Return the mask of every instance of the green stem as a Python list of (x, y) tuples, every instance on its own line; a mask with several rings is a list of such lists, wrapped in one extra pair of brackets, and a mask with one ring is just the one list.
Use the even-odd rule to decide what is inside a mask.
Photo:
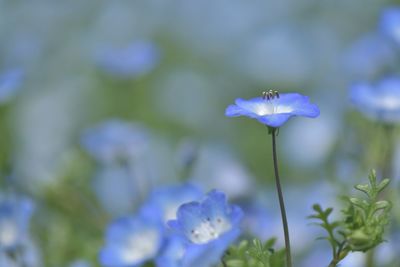
[[(383, 135), (384, 143), (381, 143), (381, 147), (383, 156), (381, 156), (382, 159), (380, 163), (381, 165), (381, 177), (379, 181), (386, 178), (392, 178), (393, 160), (394, 156), (395, 140), (394, 130), (395, 130), (394, 126), (390, 124), (383, 124)], [(365, 267), (375, 267), (375, 249), (373, 248), (366, 253), (365, 263)]]
[(278, 168), (278, 164), (276, 148), (276, 132), (277, 128), (271, 128), (270, 131), (272, 138), (273, 157), (274, 167), (276, 185), (278, 196), (281, 213), (284, 235), (286, 251), (286, 257), (287, 267), (292, 267), (291, 251), (290, 247), (289, 230), (286, 214), (285, 207), (282, 190), (279, 175)]
[(383, 152), (384, 154), (382, 158), (383, 158), (383, 162), (381, 163), (382, 179), (387, 178), (393, 178), (392, 175), (393, 160), (394, 156), (395, 143), (394, 126), (392, 125), (384, 125), (383, 128), (385, 143), (381, 145), (385, 146), (387, 146), (383, 148)]
[(337, 253), (330, 263), (328, 267), (336, 267), (342, 259), (343, 259), (348, 255), (349, 251), (347, 248), (343, 248), (341, 245)]

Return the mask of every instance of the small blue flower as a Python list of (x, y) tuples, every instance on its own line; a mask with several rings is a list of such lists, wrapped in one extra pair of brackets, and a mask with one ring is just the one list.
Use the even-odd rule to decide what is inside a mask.
[(146, 210), (150, 210), (154, 211), (161, 216), (159, 219), (166, 223), (170, 220), (175, 220), (178, 209), (182, 204), (194, 201), (202, 198), (203, 194), (201, 190), (193, 185), (187, 184), (175, 186), (169, 186), (156, 189), (152, 192), (148, 201), (145, 205), (143, 209)]
[(236, 99), (235, 104), (228, 106), (225, 112), (225, 115), (230, 117), (245, 116), (255, 119), (264, 124), (270, 127), (277, 128), (283, 125), (287, 120), (293, 116), (303, 116), (313, 118), (319, 116), (320, 112), (318, 106), (309, 102), (309, 97), (296, 93), (288, 93), (286, 94), (280, 94), (279, 97), (276, 95), (270, 99), (261, 97), (254, 98), (249, 100), (240, 99)]
[[(240, 232), (239, 225), (243, 216), (241, 209), (237, 206), (228, 204), (225, 194), (224, 193), (214, 190), (207, 194), (206, 198), (199, 202), (196, 201), (184, 204), (178, 209), (177, 215), (177, 219), (168, 222), (171, 228), (176, 231), (186, 245), (182, 257), (175, 266), (192, 267), (201, 267), (210, 266), (218, 262), (221, 256), (228, 246), (239, 236)], [(173, 252), (179, 252), (179, 244), (175, 246), (177, 249)]]
[(29, 241), (29, 227), (30, 219), (34, 209), (33, 204), (29, 199), (23, 198), (18, 198), (15, 196), (4, 198), (0, 203), (0, 248), (7, 249), (7, 250), (17, 248), (15, 247), (22, 246), (25, 242)]
[(118, 219), (109, 225), (106, 235), (106, 244), (102, 249), (99, 256), (100, 263), (104, 266), (118, 267), (129, 266), (140, 266), (145, 262), (154, 258), (160, 250), (164, 240), (164, 228), (161, 223), (153, 218), (141, 215), (134, 217), (126, 217)]
[(4, 103), (10, 100), (17, 92), (20, 89), (21, 85), (24, 75), (23, 71), (20, 69), (11, 69), (1, 74), (0, 75), (0, 103)]
[(380, 25), (381, 31), (393, 39), (395, 42), (400, 44), (400, 7), (392, 7), (384, 10), (381, 16)]
[(136, 158), (140, 153), (144, 151), (147, 143), (148, 136), (145, 129), (141, 126), (136, 124), (115, 119), (104, 122), (85, 131), (81, 139), (82, 146), (90, 155), (100, 162), (105, 163), (111, 163), (121, 161), (130, 161)]
[(361, 113), (362, 113), (369, 118), (387, 123), (393, 123), (400, 122), (400, 79), (396, 77), (388, 77), (374, 84), (363, 82), (357, 83), (352, 86), (350, 90), (350, 97), (352, 101)]
[(158, 47), (154, 43), (146, 41), (137, 41), (124, 48), (107, 48), (100, 50), (96, 56), (98, 64), (103, 70), (112, 75), (122, 78), (135, 78), (148, 73), (156, 67), (160, 60), (160, 52)]

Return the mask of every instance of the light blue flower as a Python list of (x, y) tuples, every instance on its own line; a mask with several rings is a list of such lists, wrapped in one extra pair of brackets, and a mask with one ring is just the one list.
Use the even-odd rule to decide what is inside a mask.
[(395, 123), (400, 121), (400, 79), (396, 77), (389, 77), (375, 83), (360, 82), (353, 85), (350, 89), (350, 98), (359, 111), (369, 118), (387, 123)]
[(228, 149), (220, 145), (213, 143), (200, 146), (196, 162), (190, 180), (202, 187), (206, 192), (214, 188), (222, 191), (228, 195), (232, 199), (239, 199), (251, 194), (254, 186), (254, 180), (252, 176), (237, 156)]
[(93, 157), (101, 163), (111, 163), (121, 161), (128, 162), (136, 158), (140, 153), (144, 151), (147, 144), (148, 135), (145, 129), (141, 126), (137, 124), (115, 119), (101, 123), (87, 130), (82, 134), (81, 143), (84, 149)]
[(397, 53), (395, 45), (385, 36), (382, 34), (373, 32), (365, 35), (353, 43), (346, 54), (344, 59), (345, 61), (346, 71), (353, 77), (361, 79), (378, 77), (381, 74), (397, 64)]
[(147, 41), (137, 41), (126, 47), (122, 48), (113, 48), (111, 47), (102, 49), (97, 53), (96, 58), (99, 67), (109, 74), (122, 78), (129, 78), (131, 79), (148, 73), (156, 67), (160, 60), (160, 52), (158, 47), (154, 43)]
[(0, 74), (0, 103), (4, 103), (10, 100), (18, 91), (21, 87), (21, 85), (24, 75), (23, 71), (20, 69), (11, 69)]
[(175, 220), (178, 209), (182, 204), (198, 200), (202, 198), (203, 194), (201, 190), (193, 185), (189, 184), (181, 184), (183, 185), (172, 186), (168, 186), (155, 189), (151, 194), (149, 199), (143, 208), (143, 213), (147, 210), (151, 210), (159, 215), (161, 220), (166, 224), (170, 220)]
[(6, 197), (0, 201), (0, 248), (8, 250), (13, 249), (22, 245), (29, 240), (29, 227), (30, 219), (32, 215), (34, 209), (33, 204), (29, 199), (23, 198), (18, 198), (15, 196), (9, 196), (11, 197)]
[(400, 7), (392, 7), (384, 10), (381, 16), (380, 23), (380, 30), (391, 38), (397, 43), (400, 44)]
[(240, 232), (239, 225), (243, 216), (242, 210), (237, 206), (228, 204), (225, 194), (224, 193), (214, 190), (207, 194), (205, 198), (199, 202), (195, 201), (184, 204), (178, 209), (176, 220), (168, 221), (170, 226), (178, 235), (182, 239), (184, 251), (180, 251), (179, 246), (175, 243), (174, 245), (176, 249), (172, 249), (173, 252), (182, 254), (182, 258), (176, 261), (176, 266), (189, 267), (207, 267), (218, 262), (223, 253), (232, 242), (239, 236)]
[(5, 195), (0, 195), (0, 266), (29, 266), (34, 267), (43, 266), (38, 248), (31, 238), (29, 228), (30, 224), (30, 220), (34, 210), (34, 204), (30, 199), (12, 194), (7, 194)]
[(236, 99), (235, 104), (228, 106), (225, 112), (225, 115), (230, 117), (245, 116), (255, 119), (264, 124), (270, 127), (277, 128), (283, 125), (287, 120), (293, 116), (301, 116), (313, 118), (317, 117), (320, 113), (318, 106), (309, 102), (309, 97), (296, 93), (288, 93), (286, 94), (274, 95), (271, 99), (267, 98), (259, 97), (248, 100), (240, 99)]
[(133, 266), (140, 266), (145, 262), (154, 258), (159, 251), (163, 243), (164, 237), (164, 227), (159, 221), (154, 219), (154, 218), (141, 215), (134, 217), (126, 217), (118, 219), (111, 223), (107, 230), (106, 237), (106, 243), (100, 252), (99, 259), (101, 265), (114, 267)]

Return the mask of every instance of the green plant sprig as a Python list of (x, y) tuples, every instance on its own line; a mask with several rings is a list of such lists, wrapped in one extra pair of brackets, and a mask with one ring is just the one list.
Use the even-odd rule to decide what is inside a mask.
[(241, 241), (237, 246), (231, 246), (224, 256), (223, 261), (223, 266), (230, 267), (284, 267), (285, 257), (285, 251), (284, 249), (277, 251), (274, 250), (273, 247), (275, 243), (276, 239), (270, 239), (263, 243), (259, 239), (254, 239), (252, 243), (250, 243), (246, 240)]
[(350, 253), (356, 251), (365, 252), (375, 247), (384, 241), (383, 236), (385, 227), (389, 222), (391, 203), (388, 201), (379, 199), (379, 194), (386, 188), (389, 183), (389, 179), (384, 179), (380, 182), (377, 182), (375, 170), (372, 170), (369, 175), (369, 184), (360, 184), (355, 186), (355, 189), (366, 194), (366, 198), (361, 198), (353, 197), (347, 198), (348, 204), (347, 208), (342, 211), (344, 215), (343, 220), (330, 222), (328, 218), (332, 212), (333, 208), (322, 209), (318, 204), (313, 205), (314, 212), (309, 218), (318, 220), (321, 222), (316, 224), (325, 229), (328, 235), (319, 239), (327, 239), (332, 248), (332, 260), (328, 267), (334, 267)]

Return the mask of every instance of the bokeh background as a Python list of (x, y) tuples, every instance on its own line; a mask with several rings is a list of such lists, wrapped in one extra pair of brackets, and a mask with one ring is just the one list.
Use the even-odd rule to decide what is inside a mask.
[[(356, 0), (346, 1), (309, 0), (253, 1), (204, 0), (200, 1), (158, 0), (114, 1), (43, 1), (0, 0), (0, 164), (2, 197), (14, 196), (28, 198), (34, 207), (29, 227), (29, 266), (98, 266), (97, 255), (102, 245), (105, 228), (113, 218), (135, 212), (153, 188), (189, 180), (201, 186), (205, 192), (215, 187), (225, 192), (233, 202), (251, 206), (247, 226), (251, 233), (265, 239), (276, 235), (282, 246), (279, 211), (274, 189), (270, 139), (266, 128), (252, 120), (243, 118), (235, 119), (224, 117), (224, 110), (236, 97), (249, 98), (261, 95), (264, 90), (275, 89), (281, 92), (297, 92), (310, 96), (311, 101), (319, 105), (322, 114), (316, 119), (296, 118), (288, 122), (280, 131), (278, 140), (281, 174), (284, 184), (294, 249), (300, 266), (316, 266), (311, 263), (329, 261), (328, 245), (314, 240), (319, 233), (305, 217), (311, 213), (311, 204), (318, 202), (325, 206), (340, 205), (340, 195), (353, 193), (352, 184), (364, 182), (370, 169), (375, 167), (381, 176), (382, 156), (389, 147), (393, 148), (390, 171), (394, 206), (394, 217), (387, 243), (383, 244), (378, 256), (379, 266), (398, 267), (399, 237), (399, 209), (400, 143), (397, 130), (389, 146), (382, 126), (359, 113), (349, 100), (349, 87), (356, 81), (374, 81), (387, 74), (400, 74), (400, 46), (381, 34), (379, 25), (383, 10), (396, 5), (396, 1)], [(95, 135), (102, 131), (108, 131), (111, 138), (122, 139), (120, 146), (133, 162), (110, 163), (100, 155), (108, 155), (109, 146), (100, 151), (102, 138)], [(363, 266), (363, 255), (354, 254), (343, 266)]]

